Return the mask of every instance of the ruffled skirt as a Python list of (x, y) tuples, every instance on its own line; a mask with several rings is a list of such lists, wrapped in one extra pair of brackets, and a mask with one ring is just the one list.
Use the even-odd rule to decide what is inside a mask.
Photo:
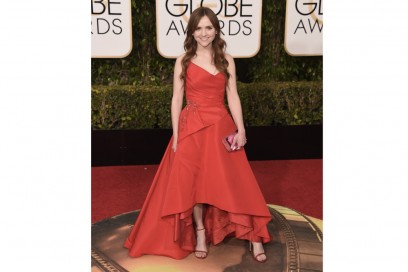
[[(215, 245), (223, 241), (226, 236), (233, 236), (237, 238), (266, 243), (272, 240), (266, 226), (271, 218), (264, 199), (246, 156), (244, 149), (228, 153), (221, 142), (222, 137), (237, 129), (229, 114), (225, 114), (213, 123), (205, 123), (192, 112), (185, 108), (180, 115), (180, 133), (176, 153), (172, 149), (173, 137), (171, 138), (139, 215), (133, 228), (125, 243), (131, 257), (136, 257), (146, 254), (160, 255), (180, 259), (193, 252), (196, 244), (193, 214), (193, 206), (198, 203), (203, 203), (205, 207), (203, 217), (207, 241)], [(187, 130), (181, 120), (186, 120), (186, 114), (190, 114), (187, 122), (191, 122)]]

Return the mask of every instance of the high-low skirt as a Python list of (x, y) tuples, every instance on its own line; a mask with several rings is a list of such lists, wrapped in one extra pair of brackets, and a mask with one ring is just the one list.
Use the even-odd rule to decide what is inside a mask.
[(223, 241), (226, 236), (233, 236), (237, 238), (266, 243), (270, 241), (271, 237), (267, 229), (267, 224), (272, 219), (261, 191), (247, 159), (244, 148), (233, 152), (228, 152), (222, 144), (221, 139), (228, 134), (236, 130), (236, 126), (224, 106), (208, 107), (200, 107), (190, 101), (180, 114), (179, 131), (179, 138), (176, 152), (172, 151), (173, 136), (170, 140), (139, 215), (131, 232), (125, 242), (125, 247), (129, 249), (129, 255), (133, 257), (149, 254), (167, 256), (177, 259), (181, 259), (193, 252), (196, 244), (193, 210), (194, 205), (198, 203), (205, 204), (203, 217), (207, 241), (215, 245)]

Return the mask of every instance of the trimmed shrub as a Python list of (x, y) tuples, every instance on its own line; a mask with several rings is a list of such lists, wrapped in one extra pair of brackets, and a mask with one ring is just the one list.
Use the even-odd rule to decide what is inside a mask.
[[(245, 126), (293, 125), (322, 124), (322, 111), (323, 90), (321, 81), (303, 82), (289, 82), (245, 83), (238, 82), (238, 89), (241, 101), (244, 118)], [(96, 85), (92, 86), (92, 129), (134, 129), (157, 128), (171, 128), (171, 110), (172, 84), (161, 86), (134, 86), (130, 85), (110, 86)]]

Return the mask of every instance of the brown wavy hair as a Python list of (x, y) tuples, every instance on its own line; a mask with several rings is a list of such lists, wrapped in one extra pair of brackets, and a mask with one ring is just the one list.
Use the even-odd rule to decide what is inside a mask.
[(226, 81), (229, 79), (230, 75), (228, 72), (227, 68), (229, 64), (225, 57), (224, 51), (226, 47), (226, 42), (222, 39), (220, 35), (221, 33), (219, 21), (217, 17), (213, 11), (209, 8), (205, 7), (200, 7), (195, 9), (191, 15), (187, 25), (187, 29), (186, 38), (184, 42), (184, 48), (186, 52), (181, 62), (182, 64), (182, 70), (180, 78), (185, 84), (186, 77), (186, 73), (188, 65), (192, 58), (196, 56), (197, 45), (197, 41), (194, 39), (193, 35), (201, 19), (206, 15), (215, 29), (216, 34), (212, 43), (213, 58), (213, 62), (218, 71), (225, 75)]

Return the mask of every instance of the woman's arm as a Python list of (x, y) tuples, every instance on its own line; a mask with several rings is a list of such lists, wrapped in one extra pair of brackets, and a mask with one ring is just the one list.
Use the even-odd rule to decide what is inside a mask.
[(171, 104), (171, 114), (173, 133), (173, 141), (172, 148), (175, 153), (176, 149), (178, 140), (178, 130), (179, 118), (183, 103), (184, 89), (183, 81), (180, 78), (180, 76), (182, 69), (181, 61), (184, 55), (177, 57), (174, 69), (173, 86), (173, 94)]
[(246, 141), (245, 130), (243, 120), (242, 109), (240, 99), (237, 91), (236, 78), (236, 72), (234, 60), (229, 54), (226, 54), (226, 58), (229, 63), (228, 70), (230, 77), (228, 81), (228, 84), (226, 88), (228, 105), (230, 109), (233, 119), (238, 129), (238, 133), (233, 142), (232, 146), (238, 145), (238, 149), (245, 145)]

